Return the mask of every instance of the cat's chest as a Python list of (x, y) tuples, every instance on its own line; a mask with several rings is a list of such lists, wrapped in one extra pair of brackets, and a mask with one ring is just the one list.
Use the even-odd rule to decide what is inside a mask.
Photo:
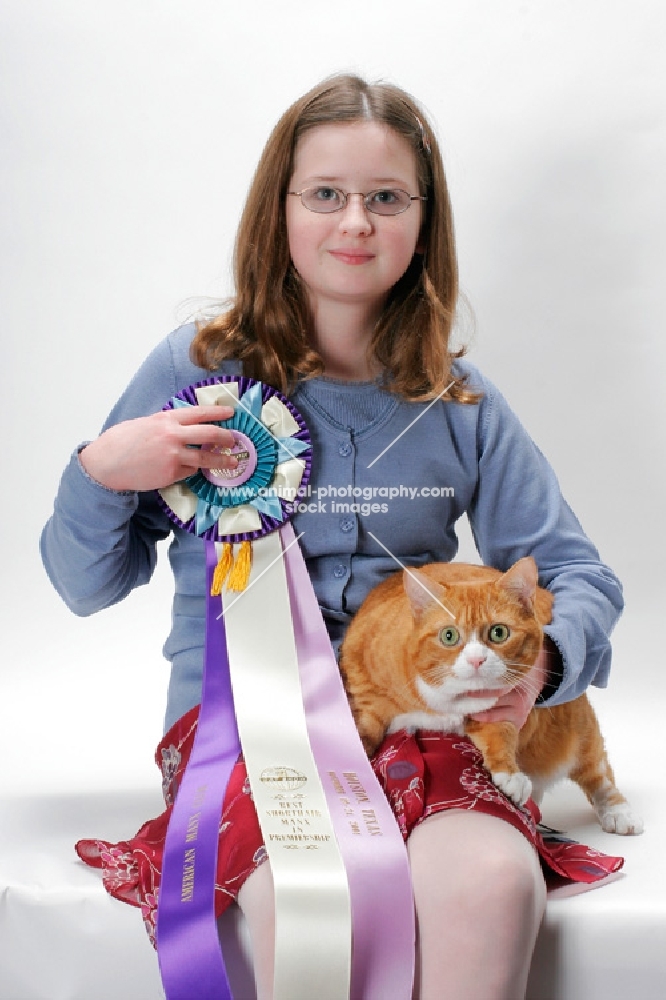
[(464, 717), (458, 712), (447, 714), (432, 713), (421, 711), (413, 711), (397, 715), (390, 721), (387, 732), (392, 733), (405, 729), (408, 733), (413, 733), (419, 730), (432, 730), (463, 735), (464, 731), (463, 721)]

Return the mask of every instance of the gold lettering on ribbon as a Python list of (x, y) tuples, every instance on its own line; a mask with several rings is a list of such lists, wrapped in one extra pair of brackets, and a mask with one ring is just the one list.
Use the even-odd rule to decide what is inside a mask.
[(186, 837), (186, 842), (188, 843), (197, 839), (200, 812), (196, 812), (189, 818), (187, 826)]
[(195, 848), (190, 848), (185, 850), (181, 891), (181, 902), (188, 902), (192, 900), (194, 892), (195, 866)]
[(275, 834), (271, 833), (268, 838), (272, 841), (279, 842), (287, 841), (294, 842), (327, 842), (331, 840), (330, 834), (298, 834), (294, 833), (284, 834)]
[[(194, 893), (196, 862), (196, 849), (192, 847), (187, 847), (184, 852), (183, 869), (181, 885), (181, 903), (189, 902), (193, 899)], [(202, 805), (206, 796), (206, 785), (201, 785), (195, 791), (192, 806), (195, 811), (190, 815), (187, 823), (185, 839), (186, 844), (196, 842), (197, 838)]]
[(358, 802), (370, 802), (366, 791), (355, 772), (344, 772), (343, 776), (347, 782), (349, 788), (356, 798)]
[[(357, 773), (353, 771), (343, 771), (341, 778), (335, 771), (329, 771), (328, 776), (335, 792), (338, 797), (344, 815), (348, 820), (352, 834), (360, 836), (365, 832), (374, 837), (383, 835), (380, 823), (374, 810), (370, 806), (370, 799)], [(361, 809), (357, 808), (365, 804)]]
[(363, 818), (367, 829), (371, 836), (383, 836), (375, 813), (373, 809), (364, 809), (362, 812)]
[(317, 850), (320, 844), (332, 841), (331, 835), (320, 831), (326, 829), (324, 815), (320, 809), (306, 804), (311, 797), (302, 790), (308, 781), (305, 774), (295, 769), (284, 766), (275, 766), (261, 770), (260, 777), (262, 784), (275, 792), (271, 797), (275, 803), (275, 807), (263, 809), (266, 824), (265, 829), (268, 841), (278, 844), (288, 850)]
[(329, 771), (329, 776), (333, 785), (334, 790), (338, 795), (343, 796), (344, 794), (344, 789), (337, 776), (334, 771)]
[(279, 808), (266, 810), (266, 815), (279, 822), (282, 826), (290, 828), (292, 834), (303, 834), (312, 826), (317, 826), (322, 817), (321, 810), (314, 808), (305, 808), (302, 801), (306, 796), (298, 795), (295, 802), (283, 795), (275, 796), (279, 801)]

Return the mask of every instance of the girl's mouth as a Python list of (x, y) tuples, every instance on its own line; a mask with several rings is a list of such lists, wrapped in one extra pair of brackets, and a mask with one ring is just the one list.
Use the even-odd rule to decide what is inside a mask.
[(361, 251), (331, 250), (329, 252), (331, 256), (343, 263), (353, 265), (360, 265), (368, 262), (374, 259), (374, 254)]

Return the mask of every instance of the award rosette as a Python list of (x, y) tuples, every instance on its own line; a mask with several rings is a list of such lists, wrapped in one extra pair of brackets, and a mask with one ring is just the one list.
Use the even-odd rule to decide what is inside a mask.
[[(222, 541), (224, 568), (232, 569), (231, 545), (240, 542), (238, 563), (242, 568), (233, 575), (231, 589), (244, 589), (249, 571), (251, 541), (279, 529), (291, 515), (299, 489), (304, 489), (309, 479), (311, 463), (311, 444), (305, 422), (293, 405), (275, 389), (246, 378), (223, 377), (209, 380), (183, 390), (171, 399), (164, 409), (220, 404), (234, 406), (234, 416), (218, 425), (232, 431), (235, 446), (224, 450), (237, 458), (238, 466), (234, 469), (201, 469), (181, 482), (158, 491), (163, 508), (178, 526), (209, 541)], [(220, 571), (215, 588), (219, 592), (224, 578)]]
[(248, 378), (225, 376), (202, 381), (175, 394), (164, 409), (220, 403), (234, 407), (234, 416), (218, 425), (232, 431), (237, 468), (200, 469), (187, 479), (158, 491), (162, 507), (179, 528), (203, 538), (207, 571), (206, 636), (202, 698), (195, 744), (176, 799), (166, 839), (157, 926), (158, 957), (167, 1000), (227, 1000), (231, 995), (215, 923), (214, 896), (220, 814), (229, 776), (241, 748), (273, 876), (275, 899), (275, 1000), (409, 999), (412, 988), (414, 949), (413, 901), (406, 852), (398, 827), (358, 737), (323, 620), (290, 519), (309, 480), (313, 450), (305, 422), (291, 402), (274, 388)]

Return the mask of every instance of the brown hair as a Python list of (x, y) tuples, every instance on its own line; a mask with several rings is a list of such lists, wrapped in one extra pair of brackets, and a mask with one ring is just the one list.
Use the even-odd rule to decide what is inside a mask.
[(416, 159), (420, 193), (427, 196), (421, 240), (426, 252), (415, 254), (409, 268), (389, 293), (386, 306), (374, 332), (370, 350), (387, 372), (389, 390), (411, 401), (438, 397), (453, 382), (445, 396), (460, 402), (475, 402), (479, 397), (451, 375), (451, 362), (465, 350), (451, 351), (449, 344), (458, 294), (457, 262), (450, 200), (440, 152), (424, 114), (413, 99), (401, 89), (387, 83), (369, 84), (355, 75), (336, 75), (322, 82), (288, 108), (269, 137), (253, 179), (237, 233), (234, 256), (235, 298), (230, 309), (198, 329), (191, 348), (193, 362), (212, 371), (225, 359), (240, 359), (247, 376), (265, 381), (288, 394), (298, 379), (322, 374), (324, 364), (307, 339), (312, 320), (304, 286), (290, 259), (284, 204), (293, 170), (294, 152), (300, 137), (319, 125), (373, 120), (388, 127), (408, 141)]

